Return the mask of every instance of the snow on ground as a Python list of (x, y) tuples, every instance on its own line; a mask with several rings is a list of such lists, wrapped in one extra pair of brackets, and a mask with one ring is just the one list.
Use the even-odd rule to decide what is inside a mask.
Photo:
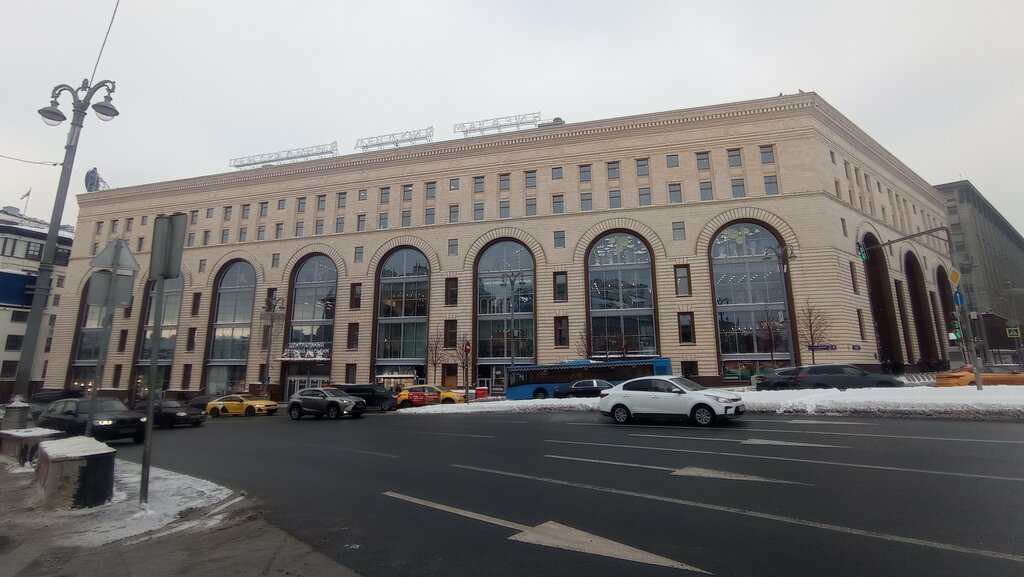
[[(748, 412), (759, 413), (879, 416), (913, 416), (952, 417), (964, 419), (1001, 419), (1024, 420), (1024, 386), (988, 386), (979, 392), (975, 387), (918, 387), (836, 390), (738, 391), (746, 403)], [(397, 414), (410, 415), (439, 414), (553, 412), (572, 411), (597, 411), (598, 398), (583, 399), (566, 399), (478, 401), (467, 404), (426, 406), (399, 410)]]

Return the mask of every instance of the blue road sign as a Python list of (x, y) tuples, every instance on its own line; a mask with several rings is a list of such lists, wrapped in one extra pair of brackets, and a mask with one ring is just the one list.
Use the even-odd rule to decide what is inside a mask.
[(956, 290), (953, 295), (953, 299), (954, 303), (957, 307), (963, 306), (964, 302), (964, 298), (963, 294), (960, 290)]

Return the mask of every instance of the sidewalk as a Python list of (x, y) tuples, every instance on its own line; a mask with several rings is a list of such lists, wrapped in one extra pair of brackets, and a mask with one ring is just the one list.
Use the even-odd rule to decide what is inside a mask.
[[(113, 501), (101, 507), (68, 511), (50, 511), (39, 508), (33, 469), (18, 467), (14, 462), (0, 457), (0, 577), (168, 577), (181, 575), (326, 577), (358, 575), (266, 522), (255, 504), (248, 498), (208, 482), (157, 469), (151, 474), (150, 497), (169, 488), (177, 503), (151, 498), (149, 510), (140, 510), (138, 503), (138, 465), (118, 460)], [(191, 507), (182, 497), (193, 499), (202, 506)]]

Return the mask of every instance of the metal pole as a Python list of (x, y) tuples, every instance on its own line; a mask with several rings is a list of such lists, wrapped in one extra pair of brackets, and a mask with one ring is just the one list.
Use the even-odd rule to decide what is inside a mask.
[(95, 381), (90, 394), (91, 403), (87, 404), (89, 408), (85, 432), (85, 436), (91, 436), (93, 424), (92, 416), (99, 389), (102, 385), (107, 356), (109, 349), (109, 344), (112, 333), (112, 323), (117, 287), (117, 280), (120, 263), (120, 254), (125, 240), (119, 238), (114, 241), (114, 249), (111, 267), (111, 273), (104, 307), (103, 332), (100, 341), (100, 348)]
[(164, 292), (164, 275), (157, 275), (155, 282), (152, 311), (153, 311), (153, 335), (151, 341), (147, 410), (146, 429), (140, 487), (140, 505), (145, 505), (148, 501), (148, 491), (154, 416), (154, 406), (156, 395), (159, 354), (162, 343), (162, 323)]

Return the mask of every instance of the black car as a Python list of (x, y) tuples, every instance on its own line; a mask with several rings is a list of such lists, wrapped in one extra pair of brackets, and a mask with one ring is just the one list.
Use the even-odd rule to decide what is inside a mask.
[(842, 390), (853, 388), (896, 387), (904, 386), (902, 382), (890, 375), (871, 373), (852, 365), (842, 364), (829, 364), (827, 365), (814, 365), (777, 369), (768, 374), (755, 377), (755, 389), (760, 390), (801, 389), (823, 389), (834, 388)]
[(191, 398), (188, 402), (188, 407), (197, 409), (201, 411), (205, 411), (207, 404), (211, 401), (223, 395), (201, 395)]
[(92, 436), (99, 440), (107, 440), (123, 438), (130, 438), (137, 442), (143, 442), (145, 435), (145, 415), (141, 412), (130, 410), (119, 399), (105, 398), (89, 399), (88, 398), (60, 400), (52, 403), (41, 413), (37, 423), (39, 427), (63, 431), (72, 436), (84, 434), (88, 418), (93, 421)]
[(382, 385), (370, 384), (358, 384), (354, 385), (335, 385), (335, 387), (351, 395), (362, 398), (366, 404), (367, 408), (377, 409), (383, 411), (392, 411), (397, 410), (397, 394)]
[(610, 382), (599, 379), (588, 379), (576, 381), (570, 384), (560, 385), (554, 388), (554, 398), (599, 397), (601, 391), (612, 388), (614, 385)]
[[(177, 400), (166, 399), (156, 401), (154, 408), (154, 426), (159, 427), (172, 427), (176, 425), (191, 425), (196, 427), (201, 426), (206, 419), (206, 414), (201, 410), (186, 405)], [(141, 411), (146, 411), (146, 405), (144, 404), (136, 408)]]
[(80, 389), (66, 389), (46, 390), (45, 389), (37, 392), (31, 396), (29, 400), (30, 410), (30, 415), (33, 420), (38, 420), (40, 414), (52, 403), (59, 400), (75, 398), (81, 398), (84, 392)]

